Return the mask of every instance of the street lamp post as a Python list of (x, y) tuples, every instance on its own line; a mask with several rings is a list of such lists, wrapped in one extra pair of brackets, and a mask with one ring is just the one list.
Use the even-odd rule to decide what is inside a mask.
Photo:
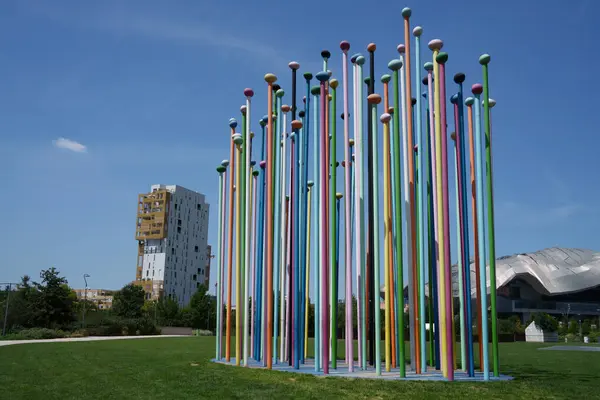
[(7, 283), (7, 293), (5, 309), (3, 325), (2, 334), (2, 336), (5, 336), (6, 334), (7, 319), (9, 310), (9, 304), (10, 294), (12, 287), (12, 283)]
[(87, 280), (86, 278), (91, 276), (88, 274), (84, 274), (83, 277), (85, 283), (84, 294), (84, 298), (82, 316), (82, 325), (85, 330), (85, 317), (87, 298), (87, 291), (88, 287)]

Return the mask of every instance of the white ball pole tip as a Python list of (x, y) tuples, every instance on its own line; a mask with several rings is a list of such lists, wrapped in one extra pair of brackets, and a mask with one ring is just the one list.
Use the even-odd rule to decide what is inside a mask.
[(421, 36), (423, 32), (423, 28), (419, 26), (416, 26), (413, 30), (413, 36), (418, 37), (420, 37)]
[(440, 39), (432, 39), (428, 44), (429, 49), (433, 51), (440, 50), (442, 49), (443, 45), (443, 41)]

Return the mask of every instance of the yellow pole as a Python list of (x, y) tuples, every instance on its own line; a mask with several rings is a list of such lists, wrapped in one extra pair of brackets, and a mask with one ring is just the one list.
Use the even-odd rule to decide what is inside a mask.
[(388, 373), (391, 369), (391, 334), (390, 336), (391, 325), (390, 321), (391, 315), (390, 286), (389, 261), (388, 252), (388, 246), (391, 239), (389, 234), (390, 222), (390, 217), (388, 197), (389, 185), (389, 136), (389, 120), (383, 124), (383, 147), (384, 169), (383, 173), (384, 185), (384, 250), (384, 261), (385, 297), (385, 366)]
[(235, 165), (240, 169), (236, 175), (236, 183), (235, 187), (236, 191), (236, 213), (235, 217), (236, 223), (235, 248), (236, 272), (235, 278), (236, 282), (236, 336), (235, 340), (236, 346), (236, 365), (239, 366), (241, 357), (241, 346), (240, 339), (242, 338), (241, 331), (241, 275), (241, 266), (240, 247), (241, 237), (240, 232), (241, 228), (240, 219), (240, 200), (241, 189), (240, 182), (241, 170), (240, 162), (241, 148), (241, 142), (237, 141), (241, 138), (235, 138), (233, 142), (236, 142), (237, 148)]

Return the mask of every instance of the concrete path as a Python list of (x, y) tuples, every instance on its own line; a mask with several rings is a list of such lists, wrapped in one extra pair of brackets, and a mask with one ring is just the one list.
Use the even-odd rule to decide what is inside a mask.
[(538, 350), (543, 350), (574, 351), (588, 351), (595, 352), (600, 351), (600, 347), (596, 346), (554, 346), (550, 347), (541, 348)]
[(114, 340), (144, 339), (153, 338), (180, 337), (189, 337), (191, 336), (179, 335), (150, 335), (146, 336), (96, 336), (73, 338), (44, 339), (34, 340), (0, 340), (0, 347), (5, 346), (21, 344), (42, 343), (71, 342), (84, 342), (91, 341)]

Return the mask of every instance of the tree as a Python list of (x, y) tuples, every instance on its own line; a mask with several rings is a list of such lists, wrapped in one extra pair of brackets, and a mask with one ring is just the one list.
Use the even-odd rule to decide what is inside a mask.
[(208, 292), (208, 287), (205, 285), (200, 285), (196, 293), (192, 296), (189, 307), (191, 311), (191, 317), (192, 327), (199, 329), (208, 329), (216, 327), (216, 303), (214, 297), (210, 296)]
[[(47, 270), (42, 270), (40, 274), (41, 283), (33, 282), (38, 293), (33, 295), (30, 303), (34, 308), (34, 313), (36, 322), (36, 326), (42, 326), (48, 328), (64, 327), (72, 322), (75, 318), (73, 308), (73, 304), (76, 300), (76, 295), (69, 287), (66, 278), (59, 276), (59, 271), (53, 267)], [(28, 280), (24, 280), (25, 287), (28, 287)]]
[(535, 313), (532, 315), (532, 319), (536, 326), (538, 328), (545, 332), (556, 332), (558, 328), (558, 322), (553, 317), (546, 313)]
[(158, 324), (162, 326), (175, 326), (179, 325), (180, 315), (179, 305), (176, 300), (167, 297), (160, 300), (157, 306)]
[(142, 287), (134, 284), (128, 284), (114, 295), (112, 310), (115, 315), (127, 318), (138, 318), (142, 316), (142, 308), (144, 305), (145, 294)]

